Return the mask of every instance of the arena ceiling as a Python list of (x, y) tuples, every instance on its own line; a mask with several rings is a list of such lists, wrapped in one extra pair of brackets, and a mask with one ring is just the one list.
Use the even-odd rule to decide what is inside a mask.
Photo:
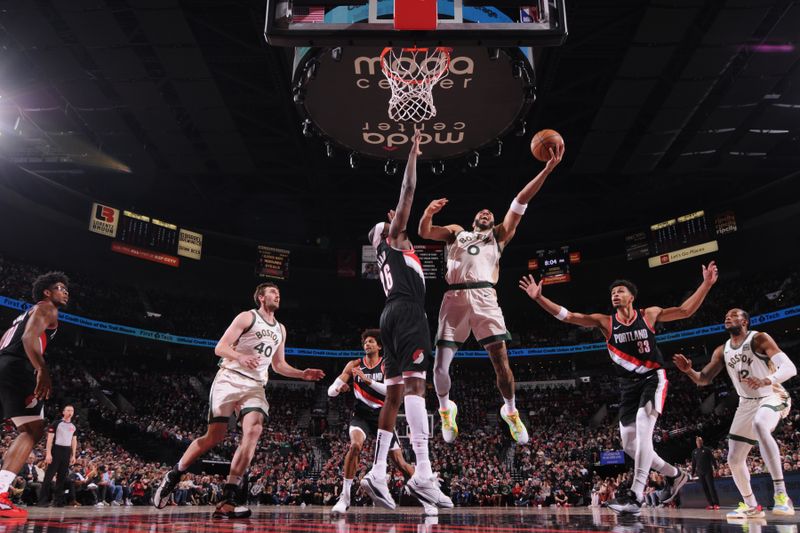
[[(319, 140), (305, 138), (290, 93), (290, 59), (285, 50), (268, 47), (263, 38), (264, 1), (221, 0), (7, 0), (0, 11), (0, 153), (7, 164), (18, 165), (84, 196), (157, 216), (190, 227), (294, 244), (354, 242), (396, 201), (401, 176), (386, 177), (382, 163), (363, 162), (358, 170), (350, 169), (344, 151), (329, 160)], [(793, 181), (800, 164), (800, 2), (783, 0), (611, 0), (568, 0), (569, 37), (564, 47), (542, 50), (537, 59), (538, 98), (527, 118), (530, 130), (525, 137), (508, 136), (501, 157), (483, 156), (477, 169), (450, 163), (439, 177), (421, 168), (417, 212), (431, 199), (445, 195), (452, 200), (444, 221), (467, 223), (480, 207), (503, 210), (520, 187), (539, 169), (526, 148), (533, 130), (545, 127), (559, 129), (567, 143), (567, 157), (537, 200), (517, 239), (554, 242), (652, 222), (658, 217), (726, 204), (773, 183)], [(795, 201), (776, 187), (774, 202)]]

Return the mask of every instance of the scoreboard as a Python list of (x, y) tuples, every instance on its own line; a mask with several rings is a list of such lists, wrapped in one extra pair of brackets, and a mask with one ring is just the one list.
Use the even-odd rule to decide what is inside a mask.
[(540, 270), (541, 276), (545, 285), (560, 283), (566, 283), (571, 281), (570, 265), (575, 264), (580, 262), (581, 256), (580, 252), (574, 251), (570, 252), (569, 247), (565, 246), (557, 250), (537, 250), (537, 257), (528, 261), (528, 269), (532, 271), (535, 270)]
[(138, 246), (173, 255), (177, 253), (178, 243), (178, 227), (173, 224), (126, 210), (122, 214), (119, 225), (119, 233), (118, 237), (120, 241), (134, 246)]
[(640, 231), (625, 236), (626, 257), (629, 261), (648, 257), (648, 263), (651, 268), (705, 254), (716, 252), (719, 248), (717, 237), (737, 231), (735, 215), (732, 211), (717, 213), (713, 217), (701, 210), (689, 213), (651, 225), (648, 231)]
[(263, 245), (258, 245), (258, 256), (256, 270), (256, 274), (261, 277), (283, 280), (288, 279), (289, 273), (289, 261), (290, 251), (285, 249), (276, 248)]

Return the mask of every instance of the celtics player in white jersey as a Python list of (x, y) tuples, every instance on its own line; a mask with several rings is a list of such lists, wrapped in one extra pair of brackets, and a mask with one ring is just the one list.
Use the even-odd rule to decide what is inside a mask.
[(773, 479), (774, 489), (774, 502), (773, 513), (777, 515), (795, 515), (795, 510), (786, 490), (779, 447), (772, 434), (780, 420), (788, 415), (791, 405), (791, 399), (781, 384), (797, 374), (795, 365), (768, 333), (749, 330), (750, 314), (739, 308), (726, 312), (724, 325), (731, 338), (724, 344), (716, 348), (709, 363), (699, 372), (692, 369), (691, 361), (682, 354), (677, 354), (672, 358), (679, 370), (687, 375), (699, 386), (708, 385), (725, 368), (739, 396), (739, 403), (728, 436), (729, 441), (728, 462), (734, 481), (744, 500), (736, 509), (726, 515), (732, 519), (760, 518), (765, 516), (752, 491), (746, 458), (753, 446), (758, 443), (761, 455)]
[(286, 328), (276, 320), (275, 314), (280, 304), (280, 291), (274, 283), (262, 283), (256, 287), (253, 298), (257, 308), (240, 313), (226, 330), (215, 349), (215, 354), (220, 358), (219, 369), (210, 389), (208, 427), (206, 434), (194, 440), (189, 446), (178, 463), (166, 475), (154, 495), (153, 504), (158, 508), (165, 507), (180, 478), (196, 460), (225, 439), (230, 415), (236, 414), (242, 429), (241, 440), (232, 460), (229, 475), (223, 489), (223, 495), (212, 516), (216, 518), (247, 518), (252, 512), (236, 502), (241, 501), (241, 487), (245, 473), (253, 458), (269, 408), (265, 393), (269, 368), (284, 376), (309, 381), (317, 381), (324, 377), (324, 371), (317, 369), (298, 370), (287, 363), (284, 356)]
[(499, 276), (499, 263), (502, 252), (513, 237), (528, 204), (563, 157), (563, 146), (550, 149), (550, 157), (544, 169), (523, 188), (514, 199), (502, 222), (496, 225), (493, 213), (488, 208), (477, 212), (470, 232), (456, 224), (433, 226), (432, 219), (449, 201), (445, 198), (432, 201), (426, 209), (420, 221), (418, 232), (421, 237), (446, 242), (448, 255), (446, 280), (449, 287), (444, 296), (440, 309), (434, 370), (434, 382), (439, 402), (443, 437), (446, 442), (453, 442), (458, 435), (457, 406), (449, 397), (451, 386), (449, 368), (457, 351), (472, 333), (476, 339), (488, 352), (496, 374), (496, 383), (504, 401), (499, 413), (509, 426), (512, 437), (520, 444), (528, 442), (528, 435), (515, 404), (515, 384), (506, 349), (506, 341), (510, 339), (494, 288)]

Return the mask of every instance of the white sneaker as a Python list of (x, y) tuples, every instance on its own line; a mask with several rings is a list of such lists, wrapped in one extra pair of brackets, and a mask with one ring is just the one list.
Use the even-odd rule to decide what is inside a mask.
[(94, 505), (94, 506), (100, 508), (100, 507), (104, 507), (106, 505), (102, 502), (99, 502)]
[(666, 504), (671, 503), (678, 495), (683, 486), (690, 480), (689, 475), (682, 469), (678, 467), (679, 474), (674, 478), (667, 478), (667, 484), (669, 488), (669, 496), (660, 503)]
[(336, 504), (335, 504), (331, 510), (331, 514), (345, 514), (349, 508), (350, 504), (344, 497), (340, 497)]
[(440, 409), (438, 410), (441, 420), (441, 427), (443, 438), (446, 443), (450, 443), (454, 442), (459, 432), (456, 420), (458, 409), (456, 404), (451, 400), (449, 400), (449, 409)]
[(423, 505), (427, 504), (444, 508), (453, 508), (453, 501), (441, 491), (439, 483), (438, 477), (434, 475), (427, 479), (423, 479), (414, 474), (409, 480), (406, 485), (411, 494), (419, 500)]
[(513, 439), (519, 444), (525, 444), (529, 441), (529, 436), (526, 428), (521, 420), (519, 411), (509, 412), (505, 404), (500, 409), (501, 418), (508, 424)]
[(392, 510), (396, 508), (396, 504), (393, 499), (389, 491), (385, 473), (378, 474), (371, 470), (360, 480), (360, 485), (370, 497), (375, 505)]
[(113, 500), (111, 504), (113, 506), (118, 506), (122, 505), (116, 500)]

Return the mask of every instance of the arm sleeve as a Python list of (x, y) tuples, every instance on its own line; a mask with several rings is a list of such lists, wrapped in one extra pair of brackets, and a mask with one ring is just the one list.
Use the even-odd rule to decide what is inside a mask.
[(333, 384), (328, 388), (328, 397), (335, 397), (339, 395), (339, 387), (346, 383), (340, 379), (342, 378), (337, 377)]
[(382, 382), (373, 381), (370, 386), (372, 388), (378, 392), (384, 395), (386, 394), (387, 388), (386, 384)]
[(797, 373), (796, 367), (789, 357), (783, 352), (779, 352), (771, 357), (771, 361), (777, 366), (777, 370), (767, 377), (774, 383), (772, 384), (780, 384), (795, 376)]

